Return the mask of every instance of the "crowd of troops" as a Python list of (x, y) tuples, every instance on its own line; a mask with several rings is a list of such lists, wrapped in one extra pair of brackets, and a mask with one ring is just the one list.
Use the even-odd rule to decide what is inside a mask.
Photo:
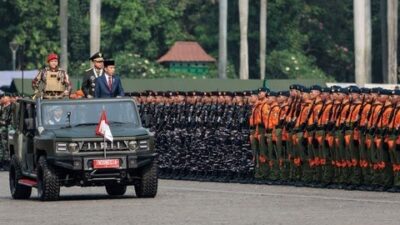
[(10, 153), (8, 147), (8, 135), (9, 131), (13, 129), (11, 125), (12, 124), (11, 122), (13, 118), (13, 114), (15, 103), (18, 97), (14, 96), (1, 96), (0, 99), (0, 170), (5, 170), (8, 168), (9, 164), (9, 155)]
[(249, 122), (251, 131), (250, 137), (255, 160), (255, 177), (259, 180), (269, 182), (286, 182), (298, 185), (303, 185), (386, 190), (399, 190), (400, 186), (400, 100), (400, 92), (378, 88), (369, 89), (352, 86), (344, 88), (334, 86), (330, 88), (322, 88), (318, 86), (313, 86), (309, 88), (299, 85), (290, 85), (290, 92), (284, 93), (278, 93), (270, 92), (266, 89), (259, 89), (258, 99), (253, 108)]
[[(353, 86), (343, 88), (336, 86), (325, 88), (317, 86), (305, 87), (301, 85), (291, 85), (289, 91), (273, 92), (264, 87), (254, 91), (232, 92), (174, 92), (170, 91), (162, 92), (151, 91), (128, 93), (137, 101), (143, 126), (155, 133), (156, 147), (159, 157), (161, 176), (181, 179), (244, 180), (255, 178), (259, 183), (286, 183), (300, 185), (339, 187), (381, 190), (387, 189), (396, 191), (400, 189), (400, 91), (377, 88), (370, 89)], [(90, 59), (93, 63), (93, 67), (85, 72), (81, 89), (72, 95), (68, 74), (58, 67), (58, 55), (50, 54), (47, 59), (48, 67), (40, 71), (31, 84), (35, 92), (34, 97), (45, 98), (94, 98), (96, 88), (96, 80), (104, 74), (103, 55), (97, 52)], [(4, 95), (0, 102), (0, 168), (7, 167), (8, 151), (7, 138), (12, 118), (12, 109), (15, 99)], [(110, 96), (115, 96), (111, 91), (114, 80), (109, 79)]]
[[(250, 100), (251, 92), (161, 92), (147, 91), (140, 93), (132, 93), (138, 104), (143, 126), (148, 128), (155, 133), (156, 149), (159, 154), (160, 175), (163, 177), (180, 179), (213, 180), (223, 181), (249, 178), (253, 167), (251, 151), (249, 141), (249, 131), (248, 120), (251, 110)], [(253, 94), (253, 103), (256, 99)]]

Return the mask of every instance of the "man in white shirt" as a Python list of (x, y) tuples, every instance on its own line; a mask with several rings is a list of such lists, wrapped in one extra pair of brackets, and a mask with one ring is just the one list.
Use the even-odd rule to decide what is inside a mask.
[(63, 111), (61, 107), (59, 106), (57, 106), (53, 109), (52, 114), (52, 115), (49, 121), (48, 122), (49, 125), (60, 125), (66, 123), (65, 118), (63, 118)]

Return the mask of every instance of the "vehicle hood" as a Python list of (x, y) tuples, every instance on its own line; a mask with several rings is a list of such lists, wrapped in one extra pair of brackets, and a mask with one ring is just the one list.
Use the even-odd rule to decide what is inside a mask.
[[(96, 135), (96, 126), (90, 125), (92, 126), (73, 127), (69, 128), (65, 128), (50, 130), (46, 130), (45, 132), (57, 138), (91, 138), (100, 137)], [(141, 136), (148, 135), (148, 131), (144, 128), (134, 128), (130, 126), (111, 126), (111, 132), (114, 138), (117, 137), (122, 137)]]

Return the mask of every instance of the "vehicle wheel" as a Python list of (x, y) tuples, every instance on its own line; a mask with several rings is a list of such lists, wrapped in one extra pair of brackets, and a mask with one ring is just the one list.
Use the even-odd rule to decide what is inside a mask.
[(19, 164), (18, 160), (14, 154), (11, 159), (9, 171), (9, 181), (10, 191), (13, 199), (26, 199), (30, 198), (32, 190), (32, 187), (25, 186), (18, 183), (19, 179), (23, 178), (21, 168)]
[(158, 183), (158, 177), (157, 172), (158, 166), (156, 161), (155, 160), (152, 164), (142, 169), (141, 174), (141, 178), (139, 182), (135, 186), (135, 188), (136, 196), (140, 198), (151, 198), (155, 197), (157, 193)]
[(58, 177), (53, 169), (48, 165), (45, 157), (41, 156), (39, 159), (37, 171), (38, 183), (38, 196), (41, 201), (54, 201), (59, 199), (60, 189), (60, 185)]
[(121, 196), (125, 194), (127, 189), (127, 187), (126, 185), (116, 184), (109, 184), (111, 185), (106, 185), (105, 187), (108, 194), (108, 195), (113, 196)]

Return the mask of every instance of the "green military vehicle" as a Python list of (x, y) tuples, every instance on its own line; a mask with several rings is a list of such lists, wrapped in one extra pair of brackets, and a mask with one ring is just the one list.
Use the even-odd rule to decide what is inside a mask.
[[(22, 99), (18, 100), (13, 122), (16, 130), (9, 134), (9, 146), (11, 158), (9, 176), (9, 182), (11, 194), (14, 199), (26, 199), (31, 197), (32, 186), (38, 189), (38, 198), (43, 201), (58, 200), (60, 195), (60, 187), (81, 186), (105, 186), (106, 192), (113, 196), (124, 195), (129, 185), (134, 186), (137, 197), (156, 197), (158, 183), (156, 154), (154, 150), (154, 135), (142, 127), (135, 102), (128, 98), (118, 98), (114, 99), (40, 100)], [(106, 113), (112, 136), (112, 142), (95, 134), (102, 112)]]

